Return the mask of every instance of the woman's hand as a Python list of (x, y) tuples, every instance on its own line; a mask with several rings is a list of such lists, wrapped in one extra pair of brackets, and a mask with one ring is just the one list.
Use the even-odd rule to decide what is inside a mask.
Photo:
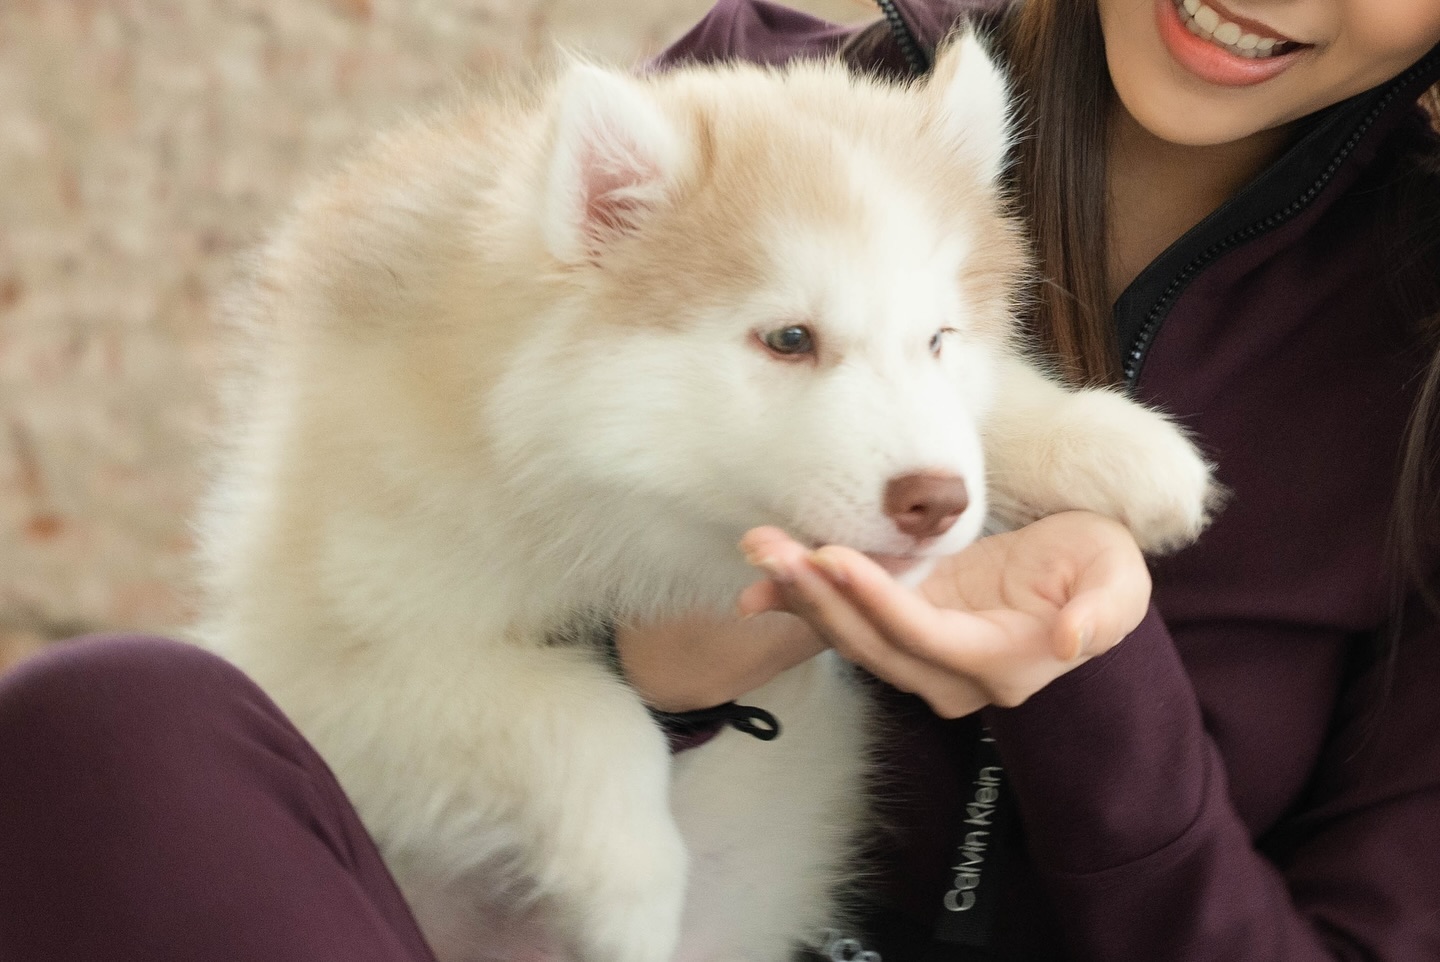
[(960, 717), (988, 705), (1015, 706), (1088, 659), (1108, 651), (1136, 627), (1147, 611), (1151, 584), (1145, 561), (1127, 529), (1106, 517), (1079, 511), (1049, 516), (1013, 532), (983, 538), (955, 556), (944, 558), (917, 590), (904, 587), (866, 556), (845, 547), (827, 546), (811, 552), (776, 528), (756, 528), (741, 542), (748, 559), (770, 575), (741, 594), (741, 612), (786, 610), (802, 617), (843, 656), (900, 689), (919, 695), (942, 717)]
[(649, 624), (617, 627), (616, 640), (623, 673), (647, 705), (661, 711), (686, 711), (706, 708), (732, 701), (823, 650), (826, 645), (804, 621), (784, 612), (768, 612), (751, 617), (722, 619), (703, 615)]

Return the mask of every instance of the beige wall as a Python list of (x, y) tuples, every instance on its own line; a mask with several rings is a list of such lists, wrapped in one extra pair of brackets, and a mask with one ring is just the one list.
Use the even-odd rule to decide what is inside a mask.
[[(197, 450), (208, 420), (208, 380), (214, 362), (209, 318), (238, 253), (254, 242), (297, 186), (372, 129), (455, 89), (461, 78), (503, 69), (546, 50), (556, 41), (625, 61), (654, 51), (698, 19), (710, 0), (0, 0), (0, 667), (44, 639), (94, 628), (163, 628), (186, 618), (187, 514), (197, 487)], [(869, 0), (801, 0), (792, 4), (842, 20), (875, 16)]]

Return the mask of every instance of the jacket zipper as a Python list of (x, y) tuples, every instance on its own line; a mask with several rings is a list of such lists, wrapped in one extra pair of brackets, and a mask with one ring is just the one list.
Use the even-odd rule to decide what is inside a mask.
[(909, 67), (917, 75), (924, 75), (930, 70), (930, 60), (900, 14), (894, 0), (875, 0), (887, 23), (889, 29)]
[(1324, 189), (1367, 132), (1400, 93), (1431, 67), (1436, 55), (1429, 55), (1413, 66), (1399, 78), (1370, 110), (1335, 155), (1323, 173), (1301, 194), (1283, 208), (1214, 244), (1195, 257), (1170, 283), (1148, 312), (1144, 323), (1124, 356), (1123, 371), (1126, 384), (1134, 386), (1154, 337), (1179, 295), (1197, 275), (1223, 254), (1268, 232), (1285, 223), (1307, 207)]

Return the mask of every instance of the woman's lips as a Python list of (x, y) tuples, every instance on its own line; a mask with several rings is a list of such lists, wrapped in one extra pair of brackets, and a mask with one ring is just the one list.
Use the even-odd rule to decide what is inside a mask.
[(1197, 0), (1156, 0), (1156, 19), (1162, 41), (1171, 55), (1180, 65), (1203, 81), (1219, 86), (1238, 87), (1259, 84), (1283, 73), (1310, 47), (1276, 35), (1272, 30), (1253, 22), (1228, 19), (1231, 15)]

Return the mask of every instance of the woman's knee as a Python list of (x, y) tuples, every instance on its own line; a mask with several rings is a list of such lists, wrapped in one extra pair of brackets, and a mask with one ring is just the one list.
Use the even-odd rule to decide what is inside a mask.
[(0, 728), (41, 718), (52, 719), (110, 715), (113, 722), (123, 717), (167, 712), (183, 699), (202, 697), (220, 687), (247, 687), (251, 684), (242, 673), (218, 657), (188, 644), (160, 637), (118, 635), (89, 637), (55, 645), (24, 662), (0, 680)]
[(79, 765), (89, 767), (89, 779), (99, 778), (106, 767), (132, 768), (148, 756), (190, 754), (214, 740), (216, 732), (256, 726), (289, 728), (282, 715), (244, 674), (217, 656), (187, 644), (162, 638), (138, 636), (103, 636), (69, 641), (33, 657), (0, 679), (0, 770), (9, 769), (9, 777), (20, 777), (26, 769), (47, 771)]

